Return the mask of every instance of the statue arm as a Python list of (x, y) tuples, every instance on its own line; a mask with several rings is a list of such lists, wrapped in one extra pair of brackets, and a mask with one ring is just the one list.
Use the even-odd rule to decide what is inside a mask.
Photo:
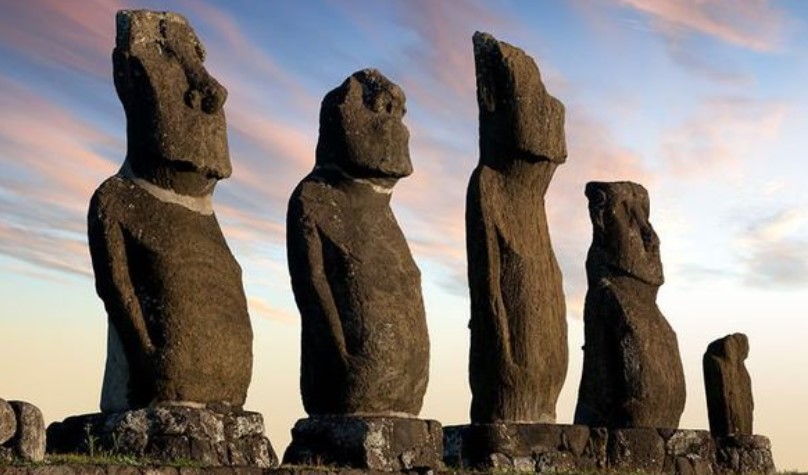
[(495, 338), (501, 356), (507, 364), (513, 364), (508, 318), (501, 287), (501, 255), (500, 243), (501, 237), (491, 212), (480, 198), (481, 177), (473, 176), (472, 181), (476, 178), (477, 183), (472, 183), (467, 208), (467, 239), (469, 275), (472, 296), (473, 318), (480, 320), (477, 324), (479, 331), (491, 331), (489, 338)]
[(329, 334), (330, 340), (324, 342), (328, 348), (319, 348), (340, 358), (341, 362), (346, 366), (348, 354), (338, 310), (326, 275), (321, 231), (310, 217), (304, 215), (293, 203), (290, 208), (287, 224), (287, 255), (291, 280), (296, 302), (301, 315), (304, 334), (310, 330), (319, 337)]
[(92, 263), (95, 276), (96, 291), (103, 301), (107, 312), (110, 324), (114, 326), (119, 334), (130, 364), (142, 368), (142, 364), (147, 362), (155, 352), (141, 308), (140, 303), (130, 279), (126, 240), (120, 223), (110, 217), (95, 197), (91, 203), (88, 219), (88, 233)]

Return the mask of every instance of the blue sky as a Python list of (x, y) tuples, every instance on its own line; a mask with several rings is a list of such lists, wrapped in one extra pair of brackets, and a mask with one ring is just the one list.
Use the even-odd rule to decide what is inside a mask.
[(666, 278), (658, 303), (678, 333), (688, 384), (688, 400), (682, 426), (707, 427), (700, 362), (709, 341), (738, 330), (750, 335), (757, 432), (772, 436), (778, 467), (808, 469), (797, 428), (808, 424), (806, 364), (808, 331), (801, 315), (808, 304), (808, 172), (803, 160), (808, 146), (807, 36), (808, 4), (800, 1), (741, 0), (341, 1), (211, 1), (0, 1), (0, 291), (0, 397), (28, 399), (40, 405), (49, 421), (97, 409), (105, 349), (105, 314), (93, 287), (85, 234), (85, 211), (93, 189), (123, 163), (126, 124), (110, 78), (115, 11), (138, 7), (176, 11), (188, 17), (208, 49), (208, 70), (230, 90), (226, 108), (234, 175), (217, 187), (214, 206), (232, 250), (242, 265), (255, 333), (255, 370), (247, 406), (265, 413), (269, 435), (280, 452), (295, 419), (303, 416), (297, 389), (299, 325), (285, 264), (284, 219), (288, 194), (312, 166), (320, 99), (354, 70), (376, 66), (406, 91), (414, 175), (397, 185), (392, 204), (421, 270), (433, 351), (431, 381), (422, 415), (450, 424), (467, 421), (469, 395), (466, 374), (468, 344), (463, 209), (467, 179), (477, 162), (477, 120), (471, 36), (478, 29), (521, 47), (536, 59), (549, 90), (566, 104), (569, 159), (557, 172), (547, 197), (551, 234), (564, 276), (570, 324), (571, 367), (559, 405), (559, 422), (570, 422), (580, 375), (585, 254), (592, 236), (582, 189), (589, 180), (633, 180), (650, 189), (653, 223), (661, 239)]

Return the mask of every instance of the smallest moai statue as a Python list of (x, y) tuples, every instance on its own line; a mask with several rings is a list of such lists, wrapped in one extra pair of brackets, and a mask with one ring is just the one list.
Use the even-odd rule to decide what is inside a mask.
[(732, 435), (753, 435), (753, 412), (754, 406), (750, 376), (744, 364), (749, 352), (749, 344), (747, 336), (741, 333), (728, 335), (709, 344), (703, 359), (704, 378), (710, 430), (714, 436), (721, 437)]

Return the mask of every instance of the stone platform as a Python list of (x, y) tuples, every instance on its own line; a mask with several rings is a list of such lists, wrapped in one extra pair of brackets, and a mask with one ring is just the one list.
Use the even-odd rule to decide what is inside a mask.
[(748, 436), (713, 438), (708, 431), (643, 428), (619, 429), (591, 428), (579, 425), (494, 423), (444, 427), (444, 460), (448, 466), (484, 470), (512, 470), (534, 472), (612, 470), (691, 475), (769, 474), (775, 471), (768, 439), (762, 436)]
[(47, 449), (49, 453), (81, 453), (86, 454), (105, 452), (145, 457), (158, 462), (165, 461), (190, 460), (206, 466), (241, 466), (274, 467), (278, 465), (278, 460), (269, 441), (264, 434), (263, 417), (259, 413), (243, 411), (217, 411), (209, 409), (174, 406), (161, 406), (117, 413), (99, 413), (76, 416), (51, 424), (47, 430)]
[(442, 427), (437, 421), (412, 418), (369, 416), (316, 416), (298, 420), (292, 431), (292, 442), (284, 453), (283, 464), (315, 466), (336, 466), (375, 471), (437, 470), (442, 468), (443, 442)]

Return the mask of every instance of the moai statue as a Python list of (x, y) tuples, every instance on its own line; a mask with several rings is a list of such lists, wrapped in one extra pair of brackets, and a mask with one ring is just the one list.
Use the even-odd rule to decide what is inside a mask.
[(471, 300), (470, 382), (472, 393), (471, 420), (476, 423), (498, 422), (555, 422), (557, 399), (566, 376), (568, 361), (566, 313), (561, 273), (552, 248), (545, 210), (544, 196), (557, 166), (565, 162), (567, 154), (564, 135), (564, 106), (546, 91), (535, 62), (520, 49), (479, 32), (473, 36), (479, 110), (480, 160), (470, 179), (467, 196), (466, 222), (468, 271)]
[(735, 333), (712, 342), (703, 357), (703, 367), (710, 431), (715, 436), (721, 437), (733, 435), (753, 435), (753, 415), (754, 405), (750, 377), (744, 362), (749, 354), (749, 345), (747, 335), (740, 333)]
[(252, 333), (241, 276), (241, 269), (228, 248), (212, 207), (212, 192), (217, 181), (231, 175), (223, 106), (228, 92), (204, 69), (205, 49), (186, 19), (176, 13), (138, 10), (118, 12), (116, 46), (113, 52), (114, 82), (127, 118), (127, 157), (121, 169), (98, 188), (91, 200), (88, 217), (88, 232), (97, 292), (104, 302), (109, 322), (107, 363), (100, 406), (105, 413), (159, 404), (212, 405), (240, 408), (244, 403), (252, 369)]
[(298, 184), (290, 199), (287, 216), (287, 254), (292, 286), (302, 321), (301, 391), (304, 407), (310, 417), (298, 421), (292, 431), (292, 441), (284, 454), (283, 463), (300, 465), (323, 464), (382, 471), (411, 470), (415, 467), (441, 467), (443, 433), (439, 422), (417, 419), (428, 381), (429, 343), (420, 283), (420, 273), (390, 207), (391, 192), (397, 181), (413, 172), (408, 149), (409, 133), (402, 120), (406, 110), (404, 92), (374, 68), (355, 72), (322, 100), (320, 116), (320, 131), (314, 170)]
[(314, 170), (300, 182), (290, 199), (287, 217), (287, 250), (292, 286), (302, 320), (301, 392), (305, 409), (309, 415), (339, 414), (418, 415), (428, 380), (429, 344), (420, 284), (420, 273), (390, 207), (392, 189), (396, 182), (413, 171), (408, 148), (409, 133), (402, 121), (405, 111), (405, 95), (401, 89), (376, 70), (366, 69), (355, 73), (326, 95), (321, 105), (319, 138)]
[(649, 199), (647, 191), (639, 184), (628, 182), (589, 182), (586, 187), (590, 216), (593, 226), (593, 240), (586, 262), (589, 289), (586, 296), (584, 316), (585, 328), (584, 365), (575, 417), (575, 424), (612, 428), (643, 427), (677, 428), (686, 398), (684, 376), (676, 335), (656, 304), (657, 291), (664, 281), (658, 238), (649, 221)]

